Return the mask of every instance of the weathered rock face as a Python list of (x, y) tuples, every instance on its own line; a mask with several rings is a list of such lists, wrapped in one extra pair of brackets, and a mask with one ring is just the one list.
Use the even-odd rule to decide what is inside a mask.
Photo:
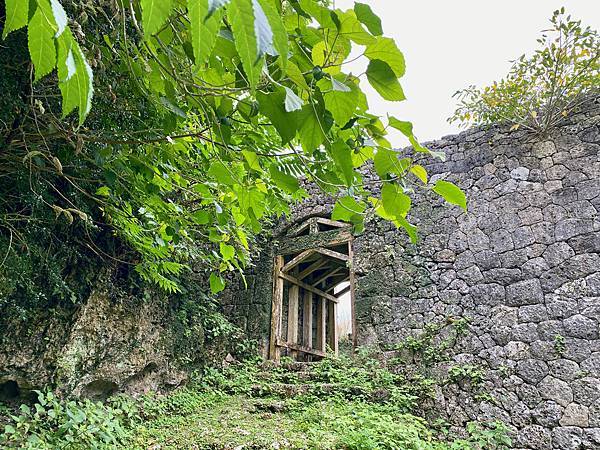
[[(404, 233), (379, 220), (371, 221), (354, 242), (354, 265), (357, 271), (356, 310), (359, 343), (392, 346), (423, 331), (426, 324), (462, 317), (469, 318), (469, 334), (456, 345), (454, 364), (470, 363), (484, 368), (488, 401), (470, 401), (457, 390), (445, 389), (446, 417), (457, 426), (469, 420), (503, 419), (515, 432), (514, 447), (542, 449), (599, 448), (600, 398), (600, 99), (588, 103), (583, 111), (544, 139), (499, 128), (469, 131), (431, 143), (429, 148), (447, 153), (448, 161), (432, 163), (427, 168), (433, 179), (442, 177), (459, 185), (468, 195), (469, 213), (445, 205), (433, 197), (416, 202), (410, 220), (419, 226), (420, 244), (410, 245)], [(231, 299), (231, 310), (239, 309), (254, 319), (249, 330), (254, 334), (267, 331), (270, 299), (269, 275), (247, 293)], [(316, 214), (329, 214), (333, 200), (324, 196), (316, 196), (296, 209), (292, 220)], [(268, 275), (270, 261), (262, 262)]]
[(0, 319), (0, 388), (0, 398), (5, 398), (34, 389), (54, 388), (60, 393), (69, 395), (102, 398), (117, 392), (136, 394), (149, 391), (160, 391), (178, 386), (187, 380), (190, 367), (222, 360), (222, 346), (213, 340), (209, 343), (202, 322), (206, 311), (196, 311), (196, 305), (189, 306), (165, 297), (146, 298), (142, 295), (132, 295), (114, 286), (108, 277), (101, 277), (87, 301), (75, 308), (57, 307), (31, 312), (27, 320), (22, 320), (6, 311)]

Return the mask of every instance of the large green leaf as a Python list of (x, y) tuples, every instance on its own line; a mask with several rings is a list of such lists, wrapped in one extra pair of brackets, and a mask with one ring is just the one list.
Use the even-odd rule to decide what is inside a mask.
[(28, 26), (28, 45), (31, 59), (34, 65), (36, 81), (51, 72), (56, 67), (56, 48), (54, 42), (54, 36), (57, 30), (49, 0), (39, 0), (37, 8)]
[(325, 106), (331, 113), (336, 123), (342, 128), (350, 119), (354, 114), (357, 108), (358, 102), (358, 98), (357, 91), (348, 88), (348, 91), (337, 90), (335, 89), (324, 94), (324, 100)]
[(6, 17), (2, 36), (4, 40), (7, 35), (11, 32), (26, 26), (28, 22), (29, 2), (28, 0), (5, 0), (5, 13)]
[(435, 184), (433, 190), (445, 199), (448, 203), (460, 206), (462, 209), (467, 210), (466, 197), (463, 191), (458, 187), (454, 184), (450, 182), (442, 180), (438, 180)]
[(140, 0), (142, 11), (142, 22), (145, 34), (149, 37), (160, 30), (169, 17), (173, 9), (173, 0)]
[(405, 217), (410, 209), (411, 203), (410, 197), (403, 193), (399, 185), (387, 183), (383, 185), (381, 194), (383, 207), (384, 207), (385, 211), (396, 219), (401, 217)]
[(214, 273), (211, 273), (209, 280), (210, 288), (212, 293), (215, 294), (219, 293), (223, 290), (225, 286), (225, 282), (221, 276)]
[(344, 142), (338, 139), (331, 147), (330, 151), (335, 164), (341, 173), (347, 186), (351, 186), (354, 181), (354, 174), (352, 159), (352, 151), (348, 145)]
[(231, 172), (223, 163), (219, 161), (214, 161), (210, 166), (207, 174), (212, 177), (220, 183), (227, 185), (234, 185), (235, 181)]
[(278, 169), (276, 165), (272, 164), (269, 169), (270, 174), (272, 178), (278, 187), (288, 193), (292, 194), (296, 192), (299, 188), (299, 184), (298, 180), (294, 177), (285, 173)]
[(357, 223), (360, 219), (363, 212), (365, 211), (366, 207), (362, 202), (357, 202), (352, 196), (346, 196), (338, 199), (335, 204), (331, 216), (333, 220), (339, 220), (353, 223)]
[(366, 31), (365, 31), (353, 10), (349, 10), (344, 12), (338, 11), (337, 15), (340, 21), (340, 31), (342, 35), (360, 45), (367, 45), (376, 43), (376, 38), (374, 37)]
[(325, 127), (323, 117), (319, 117), (320, 110), (313, 104), (307, 104), (299, 111), (298, 124), (298, 132), (301, 144), (305, 152), (310, 152), (321, 145), (325, 139)]
[(230, 22), (233, 34), (236, 49), (240, 58), (248, 83), (254, 88), (258, 82), (262, 66), (262, 58), (259, 57), (260, 53), (258, 46), (259, 42), (256, 35), (254, 10), (252, 0), (232, 0), (228, 10), (228, 18)]
[(188, 0), (188, 5), (189, 17), (191, 25), (192, 45), (194, 54), (195, 64), (199, 66), (203, 65), (208, 59), (215, 45), (218, 35), (223, 14), (223, 9), (217, 11), (209, 17), (209, 0)]
[(365, 25), (371, 34), (378, 36), (382, 34), (383, 32), (381, 23), (381, 19), (374, 13), (369, 5), (357, 2), (356, 2), (354, 6), (354, 11), (359, 21)]
[(267, 18), (270, 29), (272, 32), (272, 41), (271, 45), (275, 51), (281, 58), (283, 70), (285, 71), (288, 55), (288, 36), (284, 25), (282, 21), (281, 16), (273, 2), (275, 0), (257, 0)]
[(58, 68), (59, 78), (59, 86), (62, 96), (62, 111), (63, 117), (67, 115), (77, 107), (79, 110), (79, 123), (82, 124), (91, 108), (93, 92), (93, 73), (85, 57), (78, 44), (73, 37), (71, 32), (68, 28), (57, 38), (59, 54)]
[(371, 60), (381, 60), (388, 64), (396, 75), (396, 77), (401, 77), (404, 75), (406, 66), (404, 57), (402, 53), (396, 45), (394, 40), (390, 38), (378, 37), (375, 42), (367, 46), (364, 54)]
[(391, 173), (395, 171), (396, 166), (398, 163), (397, 153), (393, 150), (382, 147), (378, 148), (374, 158), (374, 166), (377, 173), (380, 177), (385, 177), (389, 173)]
[(366, 72), (367, 78), (371, 85), (385, 100), (394, 101), (401, 101), (405, 99), (405, 97), (401, 86), (397, 79), (397, 76), (387, 63), (381, 60), (374, 59), (370, 61)]
[(286, 93), (284, 89), (280, 89), (267, 95), (259, 91), (256, 96), (259, 103), (259, 108), (261, 113), (268, 117), (280, 136), (284, 145), (292, 140), (296, 134), (297, 126), (297, 112), (290, 113), (286, 112), (284, 104), (285, 103)]

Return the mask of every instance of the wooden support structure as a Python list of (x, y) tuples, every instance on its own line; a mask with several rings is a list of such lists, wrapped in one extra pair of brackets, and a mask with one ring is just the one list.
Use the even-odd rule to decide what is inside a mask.
[(304, 290), (303, 301), (303, 329), (302, 333), (303, 341), (303, 345), (306, 347), (312, 348), (312, 335), (313, 327), (312, 329), (313, 317), (313, 292), (308, 290)]
[[(288, 343), (294, 344), (298, 344), (298, 327), (299, 297), (299, 285), (293, 284), (289, 287), (288, 296), (287, 340)], [(291, 356), (293, 357), (297, 356), (297, 352), (292, 350)]]
[(277, 344), (277, 338), (281, 332), (281, 318), (283, 298), (283, 279), (278, 276), (284, 264), (284, 260), (283, 256), (276, 256), (274, 259), (273, 284), (272, 311), (271, 320), (269, 358), (274, 361), (279, 361), (280, 357), (280, 351), (276, 344)]
[(319, 289), (292, 276), (287, 274), (280, 271), (279, 273), (279, 277), (305, 289), (310, 291), (335, 303), (339, 301), (336, 297), (325, 292)]
[(317, 325), (316, 348), (322, 352), (326, 352), (326, 328), (327, 322), (326, 323), (327, 306), (326, 308), (327, 303), (325, 299), (319, 297), (317, 308)]
[(338, 342), (339, 340), (337, 328), (337, 304), (332, 302), (328, 302), (327, 307), (327, 319), (328, 325), (327, 327), (329, 331), (328, 336), (327, 342), (329, 346), (335, 355), (339, 354), (338, 353)]
[[(339, 298), (350, 292), (353, 338), (353, 345), (356, 345), (356, 326), (354, 314), (354, 271), (352, 265), (352, 237), (349, 224), (320, 217), (312, 217), (295, 228), (283, 241), (278, 250), (281, 255), (274, 257), (271, 333), (269, 344), (269, 359), (279, 361), (282, 349), (289, 355), (298, 359), (322, 358), (326, 356), (328, 347), (337, 355), (339, 342), (337, 316)], [(336, 294), (334, 289), (343, 281), (349, 281), (349, 285)], [(287, 320), (287, 331), (283, 334), (282, 317), (285, 313)]]

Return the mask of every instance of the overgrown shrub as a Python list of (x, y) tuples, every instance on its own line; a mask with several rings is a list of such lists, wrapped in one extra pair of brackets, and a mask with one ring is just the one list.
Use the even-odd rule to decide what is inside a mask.
[(529, 56), (523, 55), (515, 61), (507, 76), (489, 86), (482, 88), (471, 86), (456, 93), (459, 102), (455, 113), (449, 118), (450, 122), (460, 122), (464, 126), (481, 124), (508, 123), (515, 129), (521, 128), (538, 133), (544, 133), (559, 123), (574, 111), (588, 95), (600, 92), (600, 38), (595, 30), (581, 25), (581, 21), (572, 19), (563, 8), (554, 12), (551, 21), (551, 28), (544, 31), (537, 41), (541, 47)]

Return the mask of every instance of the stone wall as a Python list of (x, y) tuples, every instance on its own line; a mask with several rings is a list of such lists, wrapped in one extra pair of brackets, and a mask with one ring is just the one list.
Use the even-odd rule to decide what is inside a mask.
[[(448, 160), (427, 165), (430, 175), (457, 183), (468, 195), (468, 214), (426, 194), (415, 204), (410, 220), (419, 226), (420, 243), (412, 246), (403, 232), (380, 220), (369, 221), (363, 234), (356, 237), (354, 248), (357, 277), (356, 304), (359, 343), (392, 348), (410, 336), (418, 336), (428, 324), (468, 318), (470, 331), (453, 349), (452, 360), (438, 366), (439, 373), (461, 364), (483, 368), (486, 399), (475, 401), (458, 387), (447, 386), (439, 392), (437, 406), (457, 428), (472, 420), (502, 420), (513, 430), (515, 448), (556, 449), (600, 448), (600, 100), (591, 100), (582, 111), (544, 138), (501, 128), (475, 129), (428, 144), (431, 149), (445, 152)], [(266, 331), (270, 301), (270, 258), (263, 258), (264, 276), (243, 295), (242, 307), (254, 320), (254, 335)], [(292, 221), (314, 214), (328, 215), (333, 200), (317, 194), (294, 210)]]

